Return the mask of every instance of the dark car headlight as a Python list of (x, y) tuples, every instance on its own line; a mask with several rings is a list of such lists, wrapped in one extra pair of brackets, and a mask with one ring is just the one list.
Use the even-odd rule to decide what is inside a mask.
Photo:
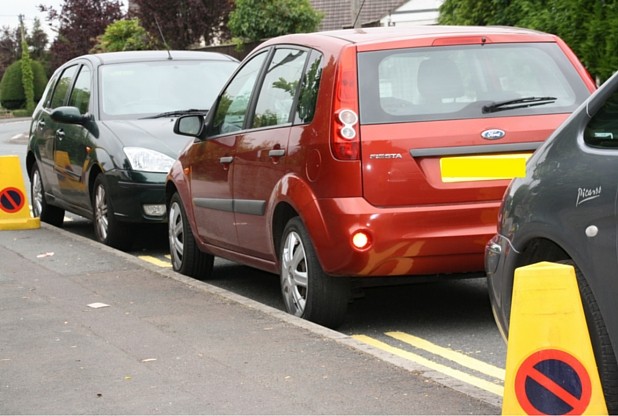
[(136, 171), (151, 172), (168, 173), (174, 161), (174, 159), (160, 152), (151, 149), (136, 147), (125, 147), (124, 151), (130, 164), (132, 169)]

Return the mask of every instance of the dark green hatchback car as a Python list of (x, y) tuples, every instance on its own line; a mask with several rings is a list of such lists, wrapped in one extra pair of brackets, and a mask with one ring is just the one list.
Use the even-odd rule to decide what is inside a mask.
[(179, 152), (187, 143), (187, 138), (171, 133), (176, 116), (187, 114), (203, 114), (207, 112), (221, 88), (238, 64), (234, 58), (218, 53), (190, 51), (134, 51), (86, 55), (71, 60), (55, 71), (34, 113), (30, 129), (26, 163), (30, 179), (33, 214), (51, 225), (62, 226), (66, 210), (94, 221), (95, 236), (100, 242), (121, 249), (128, 249), (133, 243), (133, 225), (140, 223), (160, 223), (166, 221), (164, 186), (166, 175)]

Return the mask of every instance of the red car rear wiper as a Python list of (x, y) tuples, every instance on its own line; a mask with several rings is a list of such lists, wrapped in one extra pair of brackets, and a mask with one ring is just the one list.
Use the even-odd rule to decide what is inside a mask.
[(532, 96), (528, 97), (497, 102), (482, 107), (482, 113), (489, 113), (508, 110), (543, 105), (553, 103), (557, 100), (557, 98), (548, 96), (542, 97)]

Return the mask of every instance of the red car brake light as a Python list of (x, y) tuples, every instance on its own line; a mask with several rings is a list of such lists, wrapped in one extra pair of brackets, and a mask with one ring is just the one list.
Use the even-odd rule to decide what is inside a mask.
[(356, 59), (356, 47), (350, 47), (343, 48), (337, 70), (333, 108), (334, 112), (331, 140), (331, 146), (335, 158), (342, 160), (359, 160), (359, 147), (360, 139), (358, 125), (358, 85)]
[(463, 45), (478, 44), (480, 45), (488, 43), (493, 43), (489, 36), (462, 36), (439, 38), (432, 42), (432, 46), (440, 46)]

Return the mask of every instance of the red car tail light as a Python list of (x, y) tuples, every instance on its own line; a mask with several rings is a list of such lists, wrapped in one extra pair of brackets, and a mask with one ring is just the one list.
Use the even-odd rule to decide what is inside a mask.
[(342, 51), (337, 71), (335, 86), (333, 127), (331, 142), (332, 150), (335, 158), (342, 160), (359, 160), (359, 144), (360, 140), (358, 128), (358, 84), (356, 62), (356, 51), (355, 47), (346, 47)]

